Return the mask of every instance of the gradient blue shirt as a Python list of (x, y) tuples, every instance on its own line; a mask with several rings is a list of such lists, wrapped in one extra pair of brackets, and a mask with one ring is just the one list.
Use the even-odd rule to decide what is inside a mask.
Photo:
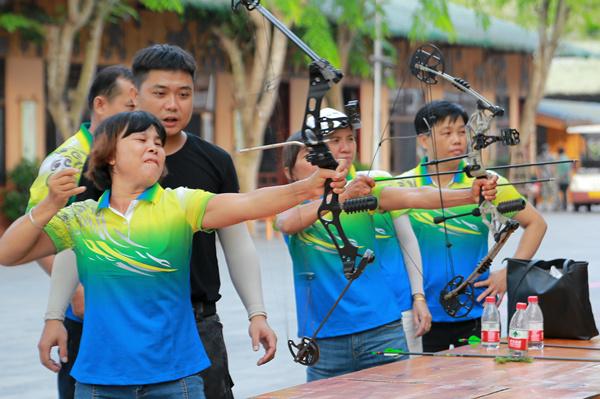
[(189, 269), (192, 235), (201, 228), (206, 205), (212, 194), (204, 191), (182, 188), (165, 190), (156, 183), (134, 200), (124, 215), (109, 207), (110, 190), (106, 191), (97, 202), (92, 200), (77, 202), (63, 209), (48, 223), (45, 230), (59, 251), (72, 247), (76, 255), (79, 278), (85, 289), (86, 314), (79, 354), (71, 373), (76, 380), (83, 383), (105, 385), (127, 385), (150, 384), (174, 380), (197, 373), (210, 365), (197, 331), (190, 299)]

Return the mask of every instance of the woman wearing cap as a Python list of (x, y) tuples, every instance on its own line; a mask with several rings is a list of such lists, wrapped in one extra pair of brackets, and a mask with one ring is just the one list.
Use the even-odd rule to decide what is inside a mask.
[[(49, 195), (27, 214), (15, 221), (0, 239), (0, 264), (11, 265), (24, 263), (72, 247), (76, 253), (79, 277), (85, 288), (86, 315), (80, 350), (71, 374), (77, 379), (76, 398), (107, 397), (134, 398), (142, 388), (147, 398), (204, 398), (202, 380), (196, 374), (210, 365), (195, 327), (190, 300), (189, 269), (190, 246), (193, 233), (198, 230), (209, 230), (280, 212), (322, 192), (325, 178), (332, 178), (334, 190), (341, 191), (345, 181), (344, 166), (335, 171), (320, 169), (305, 179), (286, 186), (266, 188), (243, 194), (214, 194), (185, 188), (163, 189), (157, 182), (164, 173), (165, 153), (163, 147), (166, 135), (160, 121), (147, 112), (139, 111), (119, 114), (107, 119), (97, 128), (87, 176), (104, 193), (99, 201), (87, 200), (63, 208), (68, 198), (83, 191), (75, 182), (76, 169), (66, 169), (49, 177)], [(60, 367), (45, 353), (43, 363), (54, 372)], [(62, 328), (62, 323), (48, 319), (46, 328)], [(65, 348), (61, 345), (60, 357), (67, 356)], [(73, 281), (70, 288), (75, 289), (77, 281)]]
[[(354, 282), (317, 336), (320, 353), (319, 361), (307, 369), (307, 381), (331, 377), (401, 359), (406, 357), (387, 357), (372, 354), (391, 347), (407, 351), (401, 316), (403, 311), (410, 308), (411, 292), (391, 219), (384, 221), (365, 213), (341, 214), (341, 223), (348, 238), (362, 249), (368, 248), (375, 251), (375, 259)], [(338, 254), (325, 229), (317, 220), (317, 210), (322, 200), (316, 197), (277, 216), (276, 226), (284, 233), (293, 262), (299, 336), (311, 336), (347, 283)], [(408, 189), (391, 186), (375, 186), (373, 180), (366, 176), (357, 176), (346, 188), (346, 192), (339, 197), (341, 202), (350, 197), (366, 195), (373, 189), (379, 198), (379, 210), (390, 210), (418, 206), (422, 208), (440, 208), (439, 192), (434, 189)], [(320, 119), (322, 129), (331, 129), (328, 145), (335, 158), (352, 162), (356, 151), (356, 143), (346, 115), (328, 108), (321, 110)], [(314, 172), (315, 168), (305, 160), (306, 148), (286, 147), (284, 151), (284, 168), (289, 181), (299, 181)], [(486, 199), (495, 196), (495, 180), (476, 183), (470, 191), (443, 190), (444, 203), (477, 203), (480, 188), (484, 187)], [(300, 132), (290, 136), (289, 141), (300, 140)], [(389, 223), (384, 231), (384, 223)]]

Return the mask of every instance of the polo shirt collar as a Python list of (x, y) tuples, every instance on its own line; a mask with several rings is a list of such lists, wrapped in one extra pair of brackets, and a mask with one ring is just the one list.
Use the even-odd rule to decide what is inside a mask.
[[(159, 183), (155, 183), (153, 186), (149, 187), (142, 193), (136, 198), (136, 201), (144, 201), (149, 202), (155, 204), (160, 198), (164, 190)], [(96, 211), (97, 212), (110, 206), (110, 201), (111, 189), (106, 189), (99, 199)]]
[[(421, 159), (417, 168), (416, 174), (418, 175), (429, 174), (427, 167), (422, 164), (426, 163), (430, 159), (426, 156)], [(417, 186), (433, 185), (433, 180), (430, 176), (417, 177)], [(466, 178), (466, 174), (463, 172), (458, 172), (453, 175), (452, 184), (460, 184), (464, 182)], [(458, 166), (458, 170), (462, 171), (466, 164), (465, 160), (461, 160)]]

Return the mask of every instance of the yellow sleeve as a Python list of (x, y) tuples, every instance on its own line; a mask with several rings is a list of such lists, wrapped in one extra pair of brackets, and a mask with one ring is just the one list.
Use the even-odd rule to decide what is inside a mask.
[(181, 187), (176, 189), (182, 206), (185, 212), (186, 221), (193, 227), (194, 232), (199, 231), (212, 232), (213, 230), (202, 228), (202, 223), (208, 202), (215, 194), (199, 189), (190, 189)]
[[(491, 202), (495, 205), (497, 205), (502, 202), (510, 201), (518, 199), (526, 199), (518, 191), (513, 185), (507, 185), (505, 186), (497, 187), (497, 192), (496, 199)], [(505, 184), (510, 183), (505, 177), (499, 176), (497, 184)], [(515, 216), (517, 212), (506, 213), (505, 216), (511, 218)]]
[(43, 229), (53, 242), (56, 248), (57, 253), (69, 248), (73, 248), (74, 244), (72, 236), (70, 234), (69, 224), (73, 217), (73, 212), (72, 207), (69, 206), (60, 210), (48, 223)]

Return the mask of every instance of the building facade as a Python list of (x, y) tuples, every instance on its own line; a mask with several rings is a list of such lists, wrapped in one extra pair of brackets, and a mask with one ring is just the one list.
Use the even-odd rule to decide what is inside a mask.
[[(194, 115), (188, 130), (224, 148), (235, 156), (236, 145), (234, 131), (234, 86), (227, 59), (216, 39), (200, 22), (183, 22), (176, 15), (141, 12), (139, 21), (131, 19), (117, 24), (107, 24), (103, 35), (99, 66), (118, 64), (130, 65), (136, 50), (151, 44), (167, 42), (178, 45), (193, 53), (199, 66), (195, 87)], [(0, 184), (6, 184), (6, 174), (24, 157), (41, 159), (61, 141), (46, 110), (45, 49), (41, 44), (29, 42), (18, 34), (0, 32)], [(470, 112), (475, 109), (475, 101), (444, 81), (426, 88), (409, 73), (408, 61), (418, 44), (412, 44), (399, 32), (392, 41), (397, 55), (388, 72), (393, 74), (395, 83), (392, 87), (385, 86), (382, 91), (381, 125), (385, 130), (377, 135), (372, 134), (373, 84), (371, 80), (348, 76), (343, 80), (345, 100), (356, 99), (360, 101), (362, 124), (359, 140), (359, 162), (369, 164), (374, 156), (374, 143), (385, 137), (404, 137), (404, 139), (384, 140), (380, 146), (381, 168), (397, 174), (415, 165), (418, 156), (412, 123), (415, 112), (429, 99), (444, 99), (459, 102)], [(470, 85), (490, 100), (506, 109), (505, 115), (496, 121), (497, 127), (518, 127), (520, 109), (526, 94), (531, 55), (525, 47), (509, 49), (501, 46), (452, 44), (439, 40), (438, 44), (446, 60), (446, 72), (469, 81)], [(301, 127), (308, 87), (307, 71), (303, 68), (287, 67), (282, 80), (278, 101), (269, 126), (263, 134), (267, 143), (281, 141)], [(264, 153), (258, 185), (282, 183), (284, 178), (280, 165), (280, 153), (275, 150)], [(71, 82), (76, 83), (87, 36), (83, 33), (76, 44), (71, 69)], [(488, 155), (493, 159), (502, 159), (508, 152), (493, 145)]]

